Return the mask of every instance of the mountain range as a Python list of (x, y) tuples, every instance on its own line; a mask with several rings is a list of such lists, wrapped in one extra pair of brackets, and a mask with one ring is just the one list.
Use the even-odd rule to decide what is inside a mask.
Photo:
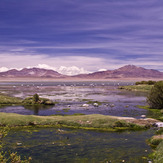
[(22, 78), (20, 77), (29, 77), (36, 78), (34, 77), (40, 78), (38, 77), (47, 78), (63, 78), (67, 76), (65, 75), (63, 75), (53, 70), (50, 70), (38, 68), (25, 68), (21, 70), (12, 69), (8, 71), (4, 72), (2, 72), (0, 73), (0, 77), (14, 78), (18, 77)]
[(4, 72), (0, 72), (0, 78), (45, 78), (64, 79), (114, 79), (133, 78), (163, 78), (163, 72), (157, 71), (159, 70), (147, 69), (143, 68), (132, 65), (127, 65), (118, 69), (96, 72), (88, 74), (82, 74), (71, 76), (64, 75), (57, 72), (53, 70), (42, 69), (38, 68), (25, 68), (21, 70), (18, 70), (14, 69)]

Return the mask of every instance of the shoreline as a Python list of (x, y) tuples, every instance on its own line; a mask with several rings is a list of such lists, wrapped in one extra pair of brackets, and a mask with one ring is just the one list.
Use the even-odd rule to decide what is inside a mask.
[(95, 82), (106, 82), (113, 81), (122, 82), (126, 81), (131, 82), (142, 81), (142, 80), (146, 81), (150, 80), (157, 81), (163, 80), (163, 78), (115, 78), (103, 79), (99, 79), (83, 78), (31, 78), (27, 77), (25, 78), (0, 78), (0, 82), (92, 82), (90, 81)]

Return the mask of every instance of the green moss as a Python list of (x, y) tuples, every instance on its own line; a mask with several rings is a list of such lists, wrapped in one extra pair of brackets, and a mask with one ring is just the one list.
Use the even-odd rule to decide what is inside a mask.
[[(26, 115), (22, 115), (11, 113), (0, 113), (0, 122), (1, 126), (27, 126), (32, 125), (30, 126), (46, 125), (50, 125), (57, 126), (57, 125), (61, 126), (65, 127), (64, 126), (72, 128), (90, 129), (99, 130), (112, 130), (116, 131), (121, 130), (132, 130), (145, 129), (145, 127), (142, 127), (134, 124), (119, 120), (118, 121), (116, 117), (101, 115), (97, 114), (87, 115), (65, 116), (42, 116)], [(116, 124), (121, 124), (120, 123), (124, 125), (118, 125)]]

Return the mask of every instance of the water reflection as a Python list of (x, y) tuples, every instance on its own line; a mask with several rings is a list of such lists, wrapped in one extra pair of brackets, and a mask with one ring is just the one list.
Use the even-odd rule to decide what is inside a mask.
[(23, 107), (28, 110), (33, 111), (34, 116), (35, 115), (39, 115), (39, 112), (42, 110), (46, 111), (47, 110), (53, 108), (53, 106), (49, 105), (35, 105), (29, 106), (31, 105), (27, 105)]
[[(42, 82), (26, 83), (19, 82), (11, 83), (0, 83), (0, 91), (4, 93), (9, 94), (16, 97), (25, 98), (31, 96), (36, 93), (38, 93), (40, 97), (48, 98), (58, 103), (56, 106), (12, 106), (0, 108), (0, 111), (6, 112), (10, 112), (22, 114), (49, 115), (54, 114), (72, 114), (76, 113), (91, 114), (99, 114), (119, 116), (131, 116), (139, 118), (142, 114), (146, 114), (147, 111), (136, 107), (138, 105), (146, 105), (146, 94), (144, 93), (127, 91), (123, 90), (117, 90), (118, 85), (127, 85), (127, 82), (116, 82), (48, 82), (40, 83)], [(97, 101), (101, 103), (98, 107), (94, 107), (91, 103), (88, 107), (82, 107), (83, 105), (91, 102), (92, 101)], [(69, 110), (66, 109), (69, 108)]]

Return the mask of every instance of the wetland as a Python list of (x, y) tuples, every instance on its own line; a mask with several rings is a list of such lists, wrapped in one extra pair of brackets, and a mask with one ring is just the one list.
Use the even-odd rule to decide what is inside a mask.
[[(20, 103), (12, 105), (0, 105), (0, 111), (3, 116), (7, 113), (12, 117), (17, 114), (27, 116), (22, 118), (33, 119), (37, 119), (36, 117), (46, 117), (50, 119), (56, 119), (57, 123), (60, 122), (58, 126), (57, 125), (39, 128), (35, 125), (34, 120), (26, 122), (33, 125), (27, 129), (21, 128), (18, 129), (12, 128), (4, 140), (5, 145), (4, 150), (17, 151), (22, 157), (27, 156), (25, 157), (32, 156), (32, 162), (59, 162), (116, 162), (135, 162), (144, 163), (150, 161), (148, 155), (152, 152), (152, 148), (146, 144), (146, 140), (153, 136), (155, 131), (152, 129), (139, 130), (135, 131), (128, 128), (124, 130), (117, 130), (117, 127), (129, 127), (134, 125), (124, 126), (123, 122), (118, 120), (118, 126), (114, 125), (107, 130), (100, 130), (100, 126), (104, 125), (104, 129), (106, 129), (106, 122), (112, 123), (103, 116), (132, 117), (139, 120), (143, 119), (142, 115), (148, 116), (152, 113), (145, 109), (138, 107), (138, 105), (146, 105), (146, 98), (147, 92), (140, 92), (138, 91), (134, 92), (126, 90), (118, 89), (119, 86), (133, 85), (135, 82), (125, 82), (121, 81), (117, 82), (111, 81), (103, 82), (0, 82), (0, 93), (22, 100), (37, 93), (42, 98), (47, 98), (55, 102), (55, 106), (47, 105), (21, 105)], [(91, 116), (87, 119), (77, 122), (90, 129), (95, 122), (98, 122), (98, 119), (92, 120), (93, 116), (100, 117), (100, 124), (95, 124), (98, 130), (83, 130), (81, 126), (76, 127), (64, 128), (67, 123), (66, 118), (70, 120), (76, 119), (80, 120), (82, 115)], [(19, 126), (21, 120), (16, 122)], [(113, 122), (117, 124), (117, 119)], [(12, 125), (13, 121), (10, 121), (10, 125)]]

